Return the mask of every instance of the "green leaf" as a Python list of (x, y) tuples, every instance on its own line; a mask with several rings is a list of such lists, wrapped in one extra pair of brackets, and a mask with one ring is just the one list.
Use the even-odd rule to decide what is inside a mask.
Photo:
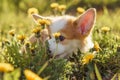
[(95, 70), (96, 75), (98, 80), (102, 80), (101, 74), (100, 73), (98, 69), (96, 64), (94, 64)]
[(116, 80), (117, 74), (117, 72), (112, 78), (111, 80)]
[(90, 72), (89, 76), (90, 74), (90, 79), (93, 80), (95, 80), (95, 75), (93, 71), (91, 72)]
[(48, 62), (44, 63), (44, 64), (38, 72), (38, 75), (40, 75), (43, 70), (48, 66)]
[(120, 80), (120, 73), (118, 73), (118, 80)]
[(3, 80), (13, 80), (12, 77), (11, 73), (4, 73)]
[(20, 68), (19, 68), (15, 70), (11, 73), (11, 74), (13, 78), (13, 80), (19, 80), (19, 78), (21, 74)]

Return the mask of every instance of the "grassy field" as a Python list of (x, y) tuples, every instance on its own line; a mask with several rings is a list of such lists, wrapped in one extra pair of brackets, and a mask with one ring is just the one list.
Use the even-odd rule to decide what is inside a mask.
[[(26, 39), (31, 35), (35, 33), (31, 33), (36, 25), (31, 17), (29, 17), (27, 11), (29, 9), (26, 9), (25, 13), (21, 12), (18, 14), (12, 11), (5, 11), (1, 13), (0, 14), (0, 66), (0, 80), (43, 80), (41, 79), (48, 80), (111, 80), (120, 80), (120, 28), (120, 23), (119, 25), (120, 18), (119, 13), (120, 15), (120, 8), (110, 9), (105, 8), (107, 7), (103, 7), (103, 11), (97, 9), (97, 16), (96, 23), (94, 28), (93, 33), (94, 48), (89, 51), (88, 53), (81, 53), (78, 49), (78, 53), (77, 55), (73, 54), (73, 55), (69, 60), (63, 59), (58, 59), (50, 58), (48, 54), (47, 55), (46, 47), (42, 47), (41, 44), (43, 43), (38, 42), (34, 44), (30, 44), (26, 42)], [(23, 45), (27, 46), (27, 50), (25, 54), (21, 54), (19, 51), (20, 49)], [(45, 12), (40, 14), (43, 15), (53, 15), (51, 9), (49, 9), (48, 14)], [(74, 14), (72, 13), (74, 16), (78, 16), (78, 14), (76, 10), (74, 10)], [(66, 13), (71, 14), (70, 10)], [(18, 36), (22, 36), (22, 38), (18, 38)], [(10, 31), (13, 30), (12, 34)], [(71, 5), (72, 4), (68, 4), (68, 6)], [(2, 63), (5, 62), (6, 64)], [(40, 8), (39, 11), (40, 13)], [(46, 45), (47, 47), (47, 42)], [(7, 66), (9, 67), (4, 67)]]

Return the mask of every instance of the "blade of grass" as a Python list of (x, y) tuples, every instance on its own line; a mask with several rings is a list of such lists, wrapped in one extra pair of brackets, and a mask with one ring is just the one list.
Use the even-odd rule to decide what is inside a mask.
[(102, 80), (101, 74), (100, 73), (98, 69), (96, 64), (94, 64), (95, 72), (98, 80)]
[(111, 80), (115, 80), (115, 79), (117, 75), (117, 72), (112, 78)]
[(48, 66), (48, 61), (45, 63), (44, 64), (38, 72), (37, 74), (40, 75), (43, 70)]
[(47, 80), (51, 77), (49, 76), (48, 76), (43, 79), (43, 80)]
[(120, 80), (120, 73), (118, 73), (118, 80)]

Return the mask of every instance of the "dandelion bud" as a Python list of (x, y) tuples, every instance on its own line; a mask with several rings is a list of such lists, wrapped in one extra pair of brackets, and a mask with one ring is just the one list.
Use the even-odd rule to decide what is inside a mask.
[(28, 48), (29, 48), (31, 44), (28, 40), (26, 43), (25, 41), (25, 47)]
[(101, 49), (98, 43), (95, 41), (94, 45), (94, 49), (97, 51), (101, 50)]
[(26, 69), (25, 71), (24, 69), (24, 73), (27, 80), (44, 80), (36, 74), (30, 70)]
[(60, 10), (58, 11), (64, 11), (66, 9), (66, 5), (59, 5), (58, 9)]
[(61, 32), (57, 32), (52, 35), (55, 37), (57, 43), (60, 41), (59, 38), (61, 34), (59, 33)]
[(20, 40), (21, 42), (25, 42), (24, 41), (26, 37), (25, 35), (19, 35), (17, 36), (18, 40)]
[(77, 10), (78, 13), (81, 14), (85, 11), (85, 9), (81, 7), (78, 7)]
[(13, 36), (15, 35), (15, 30), (13, 29), (14, 30), (10, 30), (9, 33), (12, 37)]
[(14, 68), (11, 64), (7, 63), (0, 63), (0, 72), (7, 72), (15, 70), (14, 69)]
[(37, 20), (38, 24), (45, 26), (43, 25), (48, 25), (48, 26), (52, 23), (48, 20), (44, 19), (39, 19)]
[(31, 16), (33, 14), (38, 14), (38, 9), (34, 8), (29, 8), (28, 11), (28, 16)]
[(110, 28), (105, 26), (101, 28), (101, 31), (106, 33), (107, 32), (111, 31), (110, 30)]
[(40, 37), (40, 33), (42, 29), (41, 27), (36, 27), (31, 31), (36, 34), (35, 35), (38, 39)]
[(53, 9), (57, 9), (59, 5), (58, 3), (53, 3), (49, 6)]

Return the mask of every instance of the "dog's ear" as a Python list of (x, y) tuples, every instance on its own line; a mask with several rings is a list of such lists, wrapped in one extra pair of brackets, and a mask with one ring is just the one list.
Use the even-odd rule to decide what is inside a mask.
[(46, 19), (51, 21), (53, 19), (50, 17), (44, 17), (37, 14), (33, 14), (32, 16), (35, 22), (37, 23), (37, 20), (40, 19)]
[(96, 16), (96, 10), (93, 8), (88, 9), (86, 12), (85, 12), (78, 18), (76, 19), (78, 20), (75, 20), (77, 32), (78, 33), (81, 35), (87, 36), (88, 35), (89, 35), (92, 29), (95, 22)]
[(37, 20), (40, 19), (44, 19), (46, 17), (43, 17), (37, 14), (33, 14), (32, 16), (35, 22), (37, 23)]

